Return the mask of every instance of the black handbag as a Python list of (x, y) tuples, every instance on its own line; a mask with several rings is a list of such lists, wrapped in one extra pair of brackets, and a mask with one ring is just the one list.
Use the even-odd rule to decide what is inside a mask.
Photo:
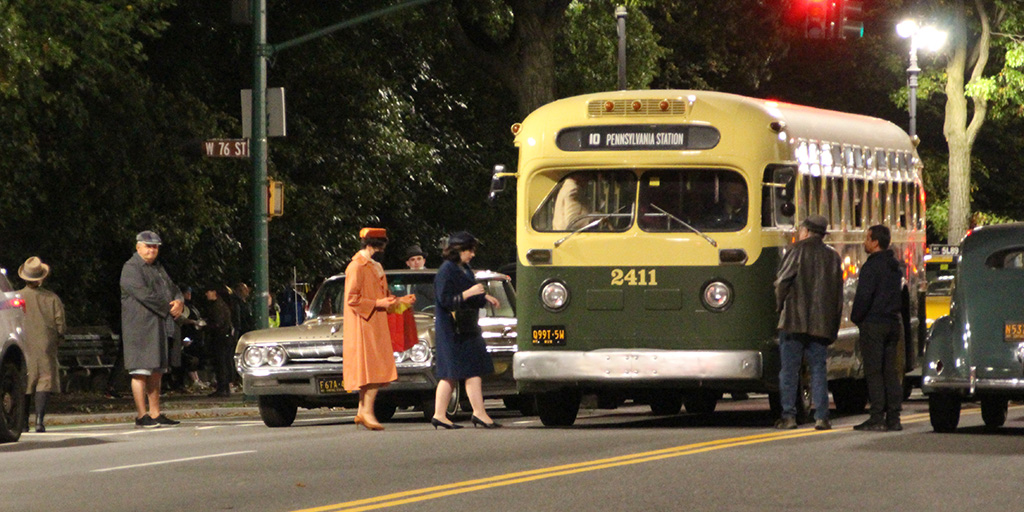
[(454, 322), (455, 334), (477, 334), (482, 332), (479, 323), (479, 309), (466, 309), (462, 310), (458, 310), (452, 313)]

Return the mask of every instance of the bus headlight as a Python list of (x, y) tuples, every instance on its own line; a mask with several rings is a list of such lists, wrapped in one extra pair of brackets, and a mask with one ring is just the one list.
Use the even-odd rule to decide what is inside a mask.
[(702, 299), (706, 308), (716, 312), (723, 311), (731, 305), (733, 292), (729, 285), (721, 281), (713, 281), (706, 285), (702, 293)]
[(565, 308), (569, 300), (569, 293), (565, 284), (559, 281), (550, 281), (542, 285), (540, 294), (542, 303), (547, 310), (554, 311), (559, 311)]

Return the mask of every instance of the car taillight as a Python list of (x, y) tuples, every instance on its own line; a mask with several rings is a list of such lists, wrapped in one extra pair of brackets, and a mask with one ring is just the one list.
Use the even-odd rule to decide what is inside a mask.
[(10, 307), (14, 307), (21, 308), (24, 312), (26, 301), (22, 298), (13, 298), (9, 300)]

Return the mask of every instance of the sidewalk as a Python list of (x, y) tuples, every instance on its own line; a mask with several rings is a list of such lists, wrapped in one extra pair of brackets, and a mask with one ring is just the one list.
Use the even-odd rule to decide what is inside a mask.
[[(134, 405), (130, 393), (122, 393), (120, 397), (112, 398), (100, 393), (81, 393), (56, 394), (51, 396), (45, 420), (47, 426), (108, 423), (132, 423), (136, 416)], [(199, 418), (238, 417), (259, 417), (258, 407), (254, 398), (247, 399), (240, 393), (233, 394), (229, 397), (210, 397), (205, 394), (195, 394), (172, 392), (161, 394), (161, 411), (173, 419), (180, 420)], [(34, 431), (34, 412), (29, 423)]]

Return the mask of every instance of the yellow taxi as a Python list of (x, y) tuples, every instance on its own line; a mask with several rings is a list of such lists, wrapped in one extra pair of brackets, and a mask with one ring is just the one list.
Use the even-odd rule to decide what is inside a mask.
[(929, 329), (936, 319), (949, 314), (955, 273), (959, 251), (959, 247), (955, 245), (936, 245), (928, 245), (928, 250), (924, 259), (925, 263), (927, 281), (926, 304), (926, 325)]

